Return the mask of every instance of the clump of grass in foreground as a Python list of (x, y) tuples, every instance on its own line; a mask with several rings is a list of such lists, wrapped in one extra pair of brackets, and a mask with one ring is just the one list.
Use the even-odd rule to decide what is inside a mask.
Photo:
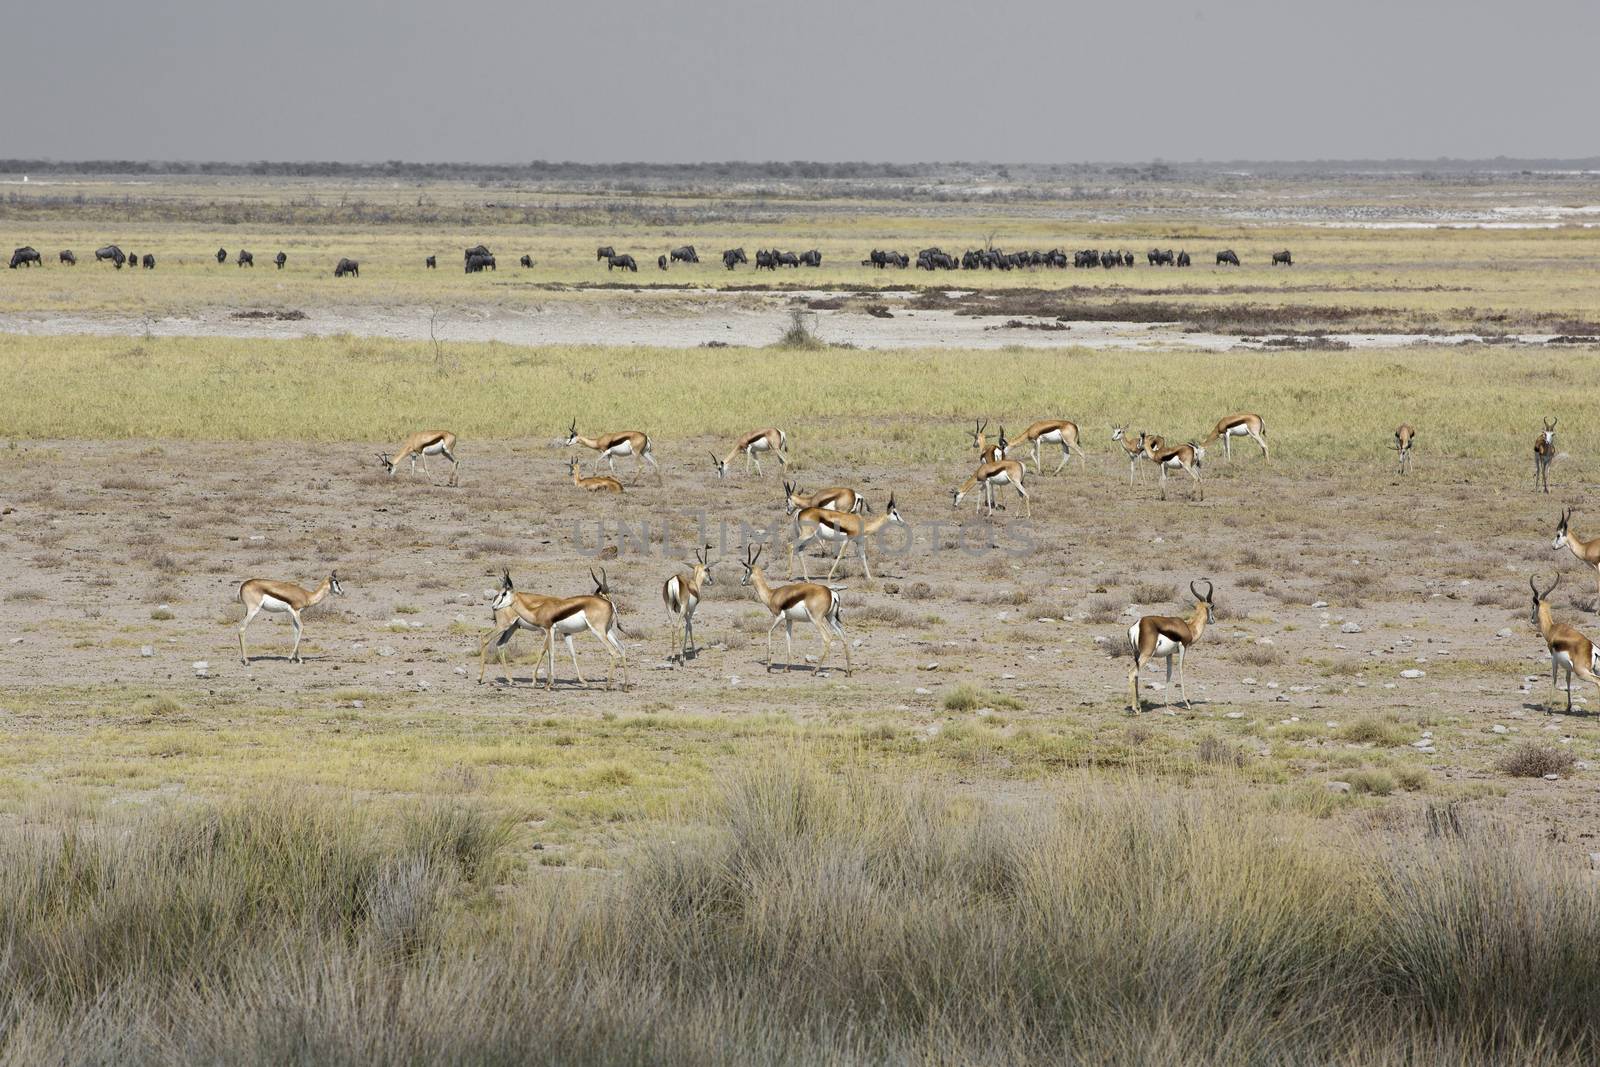
[(985, 707), (1001, 710), (1020, 710), (1025, 706), (1019, 699), (999, 694), (968, 684), (961, 684), (945, 695), (942, 703), (945, 710), (958, 712), (971, 711)]
[(198, 1062), (839, 1063), (1582, 1063), (1600, 1056), (1591, 999), (1600, 977), (1600, 891), (1588, 875), (1541, 845), (1465, 827), (1394, 855), (1315, 844), (1292, 818), (1243, 817), (1231, 801), (1133, 788), (1019, 808), (871, 778), (853, 764), (837, 775), (781, 757), (730, 775), (698, 824), (653, 835), (615, 876), (537, 875), (488, 892), (504, 875), (508, 831), (469, 811), (437, 810), (390, 823), (346, 807), (272, 803), (73, 830), (31, 828), (0, 837), (0, 989), (10, 1006), (4, 1057), (11, 1062)]
[(1576, 762), (1576, 757), (1569, 751), (1532, 742), (1523, 742), (1503, 754), (1497, 762), (1497, 767), (1502, 773), (1515, 777), (1542, 777), (1548, 774), (1569, 774)]

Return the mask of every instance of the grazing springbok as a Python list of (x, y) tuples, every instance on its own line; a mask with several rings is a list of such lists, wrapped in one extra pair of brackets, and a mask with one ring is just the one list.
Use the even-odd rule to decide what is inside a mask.
[(569, 474), (575, 486), (590, 493), (611, 493), (620, 494), (624, 492), (624, 486), (616, 477), (601, 475), (586, 477), (581, 475), (579, 458), (575, 456), (569, 458)]
[(796, 485), (786, 480), (784, 484), (786, 514), (791, 515), (800, 510), (813, 507), (859, 514), (869, 511), (864, 495), (849, 487), (832, 487), (810, 494), (801, 494)]
[(1536, 439), (1533, 450), (1535, 463), (1535, 483), (1542, 486), (1542, 491), (1548, 494), (1548, 469), (1556, 455), (1554, 443), (1557, 419), (1543, 419), (1544, 428)]
[[(508, 685), (515, 685), (509, 670), (506, 650), (511, 640), (520, 629), (543, 633), (543, 627), (534, 621), (540, 606), (558, 601), (559, 597), (515, 591), (508, 571), (503, 571), (501, 591), (494, 602), (493, 613), (493, 627), (480, 643), (480, 668), (479, 685), (484, 680), (488, 651), (492, 643), (502, 670), (503, 681)], [(539, 667), (544, 664), (545, 640), (540, 638), (540, 658), (534, 667), (533, 682), (537, 685)]]
[(460, 463), (454, 452), (458, 437), (453, 433), (445, 430), (431, 430), (414, 433), (404, 439), (392, 458), (389, 453), (379, 453), (380, 463), (391, 476), (395, 475), (399, 464), (409, 457), (412, 474), (416, 473), (418, 460), (421, 459), (423, 475), (428, 475), (426, 457), (433, 455), (442, 455), (453, 464), (449, 485), (457, 485)]
[(1132, 487), (1139, 472), (1138, 463), (1144, 456), (1144, 448), (1146, 436), (1143, 430), (1130, 437), (1125, 426), (1112, 426), (1111, 440), (1121, 446), (1129, 463), (1129, 483)]
[(611, 473), (615, 475), (614, 459), (619, 456), (634, 455), (636, 462), (635, 483), (642, 473), (644, 463), (648, 463), (654, 472), (658, 486), (662, 484), (662, 476), (653, 454), (651, 442), (648, 434), (638, 431), (623, 431), (605, 434), (592, 438), (578, 434), (575, 419), (570, 425), (565, 445), (569, 447), (578, 444), (596, 451), (607, 463)]
[(1160, 472), (1161, 499), (1166, 499), (1166, 486), (1168, 471), (1181, 469), (1193, 478), (1195, 499), (1203, 499), (1203, 488), (1200, 477), (1200, 471), (1205, 455), (1205, 449), (1193, 441), (1170, 448), (1165, 447), (1160, 438), (1146, 436), (1144, 453), (1146, 457), (1156, 464)]
[(1398, 462), (1397, 475), (1403, 475), (1408, 473), (1411, 462), (1412, 449), (1416, 439), (1416, 432), (1410, 424), (1402, 423), (1394, 432), (1394, 443), (1391, 447), (1398, 453), (1397, 458)]
[(785, 453), (787, 447), (786, 434), (782, 429), (766, 428), (746, 434), (737, 441), (726, 457), (720, 458), (713, 453), (712, 458), (719, 478), (726, 478), (728, 464), (740, 453), (745, 453), (747, 475), (753, 462), (756, 475), (761, 477), (762, 473), (757, 453), (772, 452), (783, 466), (788, 465)]
[(1005, 459), (1009, 444), (1002, 425), (997, 443), (992, 445), (988, 444), (986, 434), (987, 420), (975, 420), (975, 429), (969, 432), (972, 439), (972, 447), (979, 452), (980, 462), (991, 463)]
[(662, 590), (663, 603), (669, 613), (671, 630), (669, 661), (675, 659), (681, 666), (695, 652), (693, 630), (694, 616), (700, 600), (702, 586), (714, 584), (713, 568), (715, 563), (708, 560), (709, 544), (704, 549), (696, 550), (694, 566), (689, 574), (674, 574), (665, 581)]
[(289, 658), (290, 662), (303, 663), (299, 651), (303, 629), (301, 615), (305, 610), (322, 602), (329, 594), (343, 595), (343, 588), (334, 571), (313, 590), (309, 591), (291, 582), (257, 578), (247, 580), (240, 584), (237, 595), (247, 611), (238, 633), (242, 665), (250, 664), (245, 642), (245, 631), (260, 611), (289, 614), (294, 630), (294, 644)]
[(958, 508), (966, 495), (981, 484), (982, 495), (977, 510), (991, 517), (996, 509), (1004, 509), (996, 501), (996, 487), (1010, 484), (1024, 501), (1025, 517), (1031, 517), (1031, 497), (1024, 485), (1025, 468), (1019, 461), (1004, 459), (997, 461), (981, 463), (973, 475), (953, 492), (953, 507)]
[(860, 556), (865, 578), (872, 581), (866, 548), (866, 539), (876, 534), (888, 524), (906, 525), (898, 512), (894, 496), (891, 492), (885, 513), (870, 519), (852, 513), (814, 507), (801, 509), (794, 517), (794, 531), (790, 546), (789, 569), (791, 578), (796, 554), (800, 558), (803, 578), (809, 579), (804, 550), (819, 541), (837, 542), (840, 547), (826, 578), (831, 579), (848, 548), (854, 543)]
[(1600, 653), (1587, 637), (1572, 626), (1554, 621), (1549, 603), (1549, 597), (1559, 583), (1559, 572), (1549, 587), (1541, 593), (1531, 576), (1529, 581), (1533, 596), (1530, 622), (1535, 626), (1546, 643), (1551, 660), (1553, 688), (1559, 688), (1558, 674), (1563, 668), (1566, 673), (1567, 714), (1572, 712), (1572, 677), (1574, 673), (1600, 688)]
[[(1553, 551), (1566, 547), (1579, 560), (1597, 570), (1597, 597), (1600, 597), (1600, 536), (1586, 541), (1580, 538), (1569, 530), (1569, 520), (1576, 510), (1568, 508), (1562, 511), (1552, 545)], [(1600, 600), (1597, 600), (1597, 611), (1600, 611)]]
[(758, 597), (775, 618), (767, 634), (767, 669), (773, 668), (772, 633), (781, 622), (786, 628), (786, 670), (793, 666), (792, 632), (795, 621), (808, 620), (815, 625), (824, 643), (822, 654), (813, 671), (820, 674), (836, 637), (845, 654), (847, 676), (852, 673), (850, 648), (842, 627), (842, 606), (839, 594), (845, 587), (806, 581), (786, 584), (776, 588), (771, 586), (758, 562), (761, 547), (747, 548), (747, 555), (742, 562), (744, 573), (741, 584), (754, 589)]
[(1270, 458), (1264, 422), (1259, 415), (1252, 413), (1237, 413), (1228, 416), (1219, 421), (1211, 432), (1200, 444), (1207, 445), (1220, 437), (1224, 443), (1225, 459), (1231, 461), (1231, 437), (1250, 437), (1256, 442), (1262, 451), (1264, 458)]
[(1161, 616), (1145, 616), (1128, 629), (1128, 638), (1133, 651), (1133, 666), (1128, 675), (1130, 690), (1129, 710), (1137, 715), (1142, 709), (1139, 693), (1139, 672), (1144, 664), (1155, 658), (1165, 658), (1167, 683), (1171, 682), (1173, 656), (1177, 656), (1180, 697), (1186, 707), (1192, 707), (1186, 695), (1183, 670), (1186, 650), (1199, 641), (1208, 623), (1212, 621), (1214, 613), (1214, 587), (1209, 579), (1201, 578), (1207, 587), (1203, 595), (1197, 588), (1197, 582), (1190, 581), (1190, 589), (1195, 599), (1195, 610), (1187, 617)]
[(1022, 445), (1032, 445), (1032, 452), (1035, 463), (1036, 473), (1042, 474), (1041, 449), (1042, 444), (1055, 444), (1061, 447), (1062, 459), (1052, 474), (1059, 473), (1069, 461), (1074, 451), (1079, 456), (1081, 466), (1086, 469), (1085, 453), (1080, 444), (1079, 427), (1069, 420), (1042, 420), (1029, 425), (1019, 440)]

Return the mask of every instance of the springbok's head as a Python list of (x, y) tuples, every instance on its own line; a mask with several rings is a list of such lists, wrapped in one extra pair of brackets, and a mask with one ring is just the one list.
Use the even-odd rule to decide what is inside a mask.
[(697, 550), (695, 554), (696, 564), (694, 571), (695, 577), (700, 583), (708, 585), (715, 584), (712, 569), (715, 565), (715, 561), (708, 560), (711, 544), (706, 544), (703, 549)]
[(344, 590), (336, 572), (330, 572), (329, 583), (331, 592), (337, 595), (343, 595)]
[(898, 511), (895, 495), (892, 492), (886, 506), (886, 514), (890, 522), (899, 525), (907, 525)]
[(1575, 509), (1564, 509), (1560, 515), (1557, 528), (1552, 545), (1552, 549), (1560, 549), (1568, 546), (1568, 527), (1570, 518)]
[(385, 453), (378, 453), (378, 457), (381, 465), (388, 474), (394, 474), (395, 470), (395, 466), (389, 454)]
[(1542, 437), (1546, 444), (1553, 444), (1557, 419), (1543, 419), (1544, 427), (1542, 433)]
[(1203, 595), (1199, 590), (1195, 581), (1190, 581), (1190, 589), (1196, 600), (1197, 607), (1203, 608), (1205, 620), (1208, 624), (1213, 620), (1215, 611), (1214, 600), (1214, 586), (1209, 578), (1201, 578), (1199, 582), (1204, 582), (1206, 587)]
[(1560, 576), (1558, 571), (1549, 587), (1541, 592), (1535, 583), (1534, 577), (1530, 576), (1530, 587), (1533, 593), (1530, 617), (1530, 622), (1537, 628), (1540, 624), (1540, 609), (1549, 599), (1554, 590), (1559, 583)]
[(741, 561), (744, 571), (741, 581), (741, 585), (748, 586), (752, 584), (753, 576), (760, 570), (758, 562), (762, 550), (760, 546), (754, 546), (746, 545), (746, 556)]
[(727, 464), (719, 457), (715, 453), (711, 453), (714, 468), (719, 479), (726, 479)]
[(576, 442), (578, 436), (576, 428), (575, 418), (569, 427), (567, 436), (565, 440), (565, 445), (570, 446)]
[(492, 603), (492, 611), (499, 612), (510, 606), (514, 597), (514, 588), (512, 579), (508, 569), (502, 571), (501, 586)]
[(984, 436), (988, 421), (975, 419), (975, 429), (969, 433), (972, 439), (972, 447), (975, 449), (981, 449), (984, 444)]

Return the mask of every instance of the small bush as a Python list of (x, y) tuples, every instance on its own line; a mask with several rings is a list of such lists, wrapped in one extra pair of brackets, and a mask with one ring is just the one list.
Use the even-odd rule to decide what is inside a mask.
[(1196, 749), (1196, 755), (1200, 762), (1210, 765), (1239, 768), (1244, 766), (1246, 761), (1245, 753), (1240, 747), (1217, 736), (1208, 734), (1199, 739)]
[(1577, 760), (1570, 751), (1533, 742), (1523, 742), (1502, 755), (1495, 765), (1501, 772), (1509, 776), (1535, 778), (1550, 774), (1567, 775), (1573, 768)]
[(1346, 724), (1338, 730), (1338, 735), (1341, 739), (1356, 743), (1368, 743), (1388, 747), (1393, 747), (1408, 744), (1413, 738), (1413, 732), (1392, 721), (1372, 716), (1366, 716)]
[(1386, 771), (1375, 769), (1364, 769), (1349, 773), (1345, 777), (1355, 793), (1379, 796), (1386, 796), (1393, 792), (1396, 787), (1396, 779)]

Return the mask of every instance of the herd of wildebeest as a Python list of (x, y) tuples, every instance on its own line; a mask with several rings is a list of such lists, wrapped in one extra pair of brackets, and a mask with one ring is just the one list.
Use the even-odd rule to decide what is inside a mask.
[[(900, 251), (876, 249), (860, 265), (882, 269), (915, 267), (926, 270), (1006, 270), (1036, 268), (1130, 268), (1136, 265), (1135, 253), (1126, 250), (1084, 249), (1069, 253), (1061, 249), (1008, 252), (996, 248), (970, 249), (958, 256), (936, 246), (920, 250), (913, 259)], [(816, 248), (801, 253), (762, 248), (755, 253), (755, 268), (776, 271), (778, 267), (820, 267), (824, 258)], [(157, 263), (153, 254), (137, 255), (111, 243), (94, 251), (95, 262), (111, 262), (118, 270), (126, 266), (154, 269)], [(496, 257), (487, 246), (480, 244), (464, 250), (465, 273), (497, 270)], [(638, 262), (632, 254), (618, 254), (612, 245), (596, 249), (596, 262), (605, 261), (608, 270), (638, 271)], [(1144, 256), (1150, 266), (1191, 267), (1189, 252), (1152, 248)], [(658, 268), (664, 272), (677, 263), (697, 264), (701, 261), (693, 245), (683, 245), (657, 257)], [(9, 268), (43, 266), (43, 256), (31, 246), (14, 249)], [(727, 271), (751, 262), (742, 247), (725, 250), (720, 257)], [(335, 277), (359, 276), (359, 262), (341, 257), (334, 270)], [(1217, 266), (1240, 266), (1240, 259), (1232, 249), (1216, 252)], [(254, 267), (254, 254), (240, 248), (234, 261), (238, 267)], [(1271, 265), (1294, 265), (1288, 249), (1271, 254)], [(75, 267), (78, 257), (70, 249), (58, 252), (59, 263)], [(280, 249), (271, 261), (282, 270), (289, 257)], [(228, 251), (220, 247), (213, 256), (219, 266), (228, 262)], [(523, 269), (535, 266), (532, 256), (523, 253), (518, 262)], [(426, 269), (437, 268), (437, 256), (428, 254), (423, 263)]]

